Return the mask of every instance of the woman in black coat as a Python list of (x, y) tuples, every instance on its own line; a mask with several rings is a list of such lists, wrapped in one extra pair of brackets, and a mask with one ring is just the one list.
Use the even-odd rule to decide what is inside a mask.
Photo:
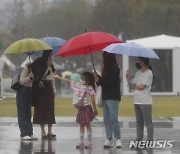
[(116, 140), (116, 147), (121, 149), (122, 145), (120, 138), (121, 138), (120, 131), (120, 127), (118, 119), (118, 117), (119, 103), (121, 99), (120, 88), (120, 71), (117, 63), (115, 54), (112, 54), (105, 52), (103, 54), (103, 64), (104, 64), (102, 72), (102, 77), (98, 76), (98, 75), (95, 71), (94, 76), (96, 83), (102, 87), (103, 110), (104, 116), (104, 121), (106, 133), (106, 138), (107, 138), (104, 145), (104, 148), (108, 148), (113, 146), (112, 142), (113, 136)]

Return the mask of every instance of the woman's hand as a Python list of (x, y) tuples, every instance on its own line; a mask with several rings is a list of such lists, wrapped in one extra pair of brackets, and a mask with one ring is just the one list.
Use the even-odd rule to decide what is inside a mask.
[(94, 72), (93, 74), (95, 82), (98, 82), (99, 80), (99, 74), (98, 76), (97, 72)]
[(98, 77), (98, 73), (95, 71), (93, 74), (94, 78), (97, 77)]
[(31, 78), (31, 81), (34, 77), (34, 75), (31, 71), (28, 76), (30, 80)]
[(126, 72), (126, 78), (129, 83), (130, 75), (130, 71), (129, 68)]

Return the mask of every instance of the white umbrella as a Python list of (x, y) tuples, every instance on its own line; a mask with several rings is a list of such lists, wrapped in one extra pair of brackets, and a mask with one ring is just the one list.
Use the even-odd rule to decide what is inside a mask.
[(129, 56), (142, 57), (150, 58), (159, 59), (158, 55), (150, 48), (145, 47), (135, 43), (115, 43), (113, 44), (112, 44), (103, 49), (103, 51), (105, 51), (109, 53), (120, 54)]

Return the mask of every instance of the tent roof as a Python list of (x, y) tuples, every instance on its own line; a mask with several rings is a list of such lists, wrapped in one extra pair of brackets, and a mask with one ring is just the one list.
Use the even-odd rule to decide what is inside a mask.
[(179, 47), (180, 47), (180, 37), (170, 36), (162, 34), (162, 35), (155, 36), (144, 38), (137, 39), (131, 40), (127, 40), (127, 42), (132, 42), (148, 47), (154, 49), (173, 49)]
[(32, 64), (33, 61), (31, 57), (29, 58), (28, 56), (23, 63), (21, 65), (22, 68), (26, 67), (26, 65), (30, 64), (30, 61)]
[(6, 64), (12, 69), (15, 69), (15, 65), (8, 59), (6, 55), (2, 55), (1, 58), (4, 62)]

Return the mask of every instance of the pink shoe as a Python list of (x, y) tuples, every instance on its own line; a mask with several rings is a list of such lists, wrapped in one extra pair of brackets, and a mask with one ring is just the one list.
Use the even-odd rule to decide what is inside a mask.
[(83, 142), (79, 142), (76, 146), (76, 148), (84, 148), (84, 143)]
[(92, 143), (89, 142), (85, 144), (85, 148), (92, 148)]

